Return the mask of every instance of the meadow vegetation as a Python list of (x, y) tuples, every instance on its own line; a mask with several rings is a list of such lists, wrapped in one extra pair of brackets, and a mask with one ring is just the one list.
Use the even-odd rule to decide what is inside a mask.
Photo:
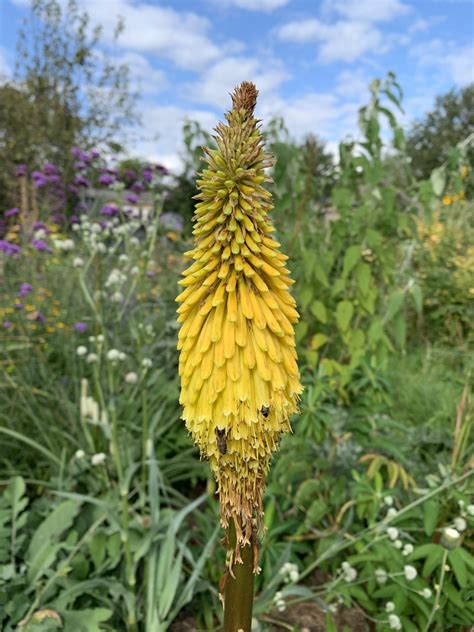
[[(360, 110), (360, 140), (340, 143), (337, 161), (331, 160), (318, 139), (294, 143), (278, 120), (265, 127), (267, 147), (277, 158), (272, 185), (275, 231), (287, 254), (301, 319), (297, 327), (298, 354), (304, 390), (291, 435), (285, 437), (271, 467), (264, 503), (266, 532), (262, 533), (254, 612), (254, 630), (466, 631), (474, 618), (472, 401), (472, 302), (474, 298), (474, 204), (472, 200), (472, 135), (447, 148), (442, 162), (424, 177), (407, 149), (404, 132), (398, 123), (403, 94), (393, 74), (371, 83), (367, 106)], [(0, 248), (1, 291), (0, 312), (0, 627), (4, 632), (218, 630), (223, 616), (217, 588), (225, 566), (214, 481), (187, 435), (178, 403), (176, 293), (185, 251), (190, 249), (193, 181), (199, 166), (201, 138), (212, 141), (197, 125), (187, 124), (185, 172), (175, 178), (162, 167), (135, 161), (115, 163), (94, 148), (73, 147), (71, 174), (49, 160), (38, 165), (17, 164), (12, 189), (16, 204), (4, 210)]]

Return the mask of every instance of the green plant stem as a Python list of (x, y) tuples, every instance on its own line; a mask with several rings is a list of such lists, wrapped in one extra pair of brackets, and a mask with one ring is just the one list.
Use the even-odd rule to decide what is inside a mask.
[[(254, 579), (253, 575), (254, 557), (253, 548), (251, 544), (241, 548), (240, 552), (242, 559), (242, 563), (232, 563), (225, 585), (224, 616), (224, 632), (250, 632), (251, 628), (253, 597), (253, 585)], [(235, 524), (231, 522), (227, 531), (227, 541), (228, 551), (234, 552), (236, 544), (236, 537)]]
[(444, 582), (446, 561), (447, 561), (448, 550), (444, 550), (443, 557), (441, 563), (440, 573), (440, 577), (437, 590), (436, 591), (435, 600), (429, 617), (426, 625), (423, 632), (428, 632), (435, 615), (439, 607), (439, 602)]

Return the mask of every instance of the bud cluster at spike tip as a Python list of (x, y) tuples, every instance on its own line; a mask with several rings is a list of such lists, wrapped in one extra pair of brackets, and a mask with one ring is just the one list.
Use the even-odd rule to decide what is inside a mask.
[(194, 226), (195, 248), (185, 254), (194, 261), (184, 272), (180, 283), (185, 289), (177, 298), (180, 327), (179, 336), (181, 390), (180, 401), (186, 426), (204, 457), (208, 458), (217, 480), (223, 526), (228, 527), (230, 519), (234, 521), (238, 546), (248, 544), (261, 521), (263, 492), (271, 455), (278, 447), (281, 434), (290, 430), (289, 416), (297, 410), (298, 397), (302, 390), (297, 363), (293, 325), (299, 318), (289, 287), (293, 282), (285, 265), (287, 257), (279, 251), (280, 244), (270, 236), (274, 229), (267, 215), (272, 207), (271, 194), (261, 185), (268, 180), (264, 169), (272, 164), (270, 156), (265, 153), (257, 119), (253, 115), (257, 94), (254, 84), (244, 81), (232, 94), (233, 109), (225, 115), (228, 124), (217, 124), (215, 139), (218, 149), (206, 151), (207, 168), (200, 174)]

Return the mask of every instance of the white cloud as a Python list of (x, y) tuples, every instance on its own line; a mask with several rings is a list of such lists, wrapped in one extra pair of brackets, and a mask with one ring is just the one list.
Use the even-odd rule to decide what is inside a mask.
[(278, 34), (282, 40), (301, 43), (314, 41), (320, 43), (319, 58), (322, 62), (340, 61), (352, 62), (367, 52), (375, 52), (379, 53), (387, 51), (381, 32), (369, 23), (360, 21), (341, 21), (330, 24), (324, 23), (316, 19), (290, 22), (279, 29)]
[(428, 67), (436, 68), (436, 76), (446, 74), (452, 82), (458, 85), (465, 85), (474, 81), (474, 65), (472, 61), (474, 58), (474, 46), (472, 43), (460, 46), (452, 41), (446, 40), (435, 39), (430, 41), (420, 43), (410, 49), (409, 54), (415, 58), (418, 65), (425, 68)]
[(282, 82), (290, 77), (279, 61), (267, 59), (263, 60), (249, 57), (227, 57), (212, 66), (196, 81), (188, 85), (187, 90), (192, 100), (217, 106), (222, 109), (226, 109), (230, 104), (229, 94), (237, 84), (244, 80), (253, 81), (257, 86), (261, 97), (272, 94)]
[(326, 6), (337, 13), (350, 21), (375, 22), (389, 21), (400, 15), (408, 14), (412, 8), (398, 0), (332, 0)]
[(241, 8), (254, 11), (271, 11), (280, 8), (284, 6), (290, 2), (290, 0), (224, 0), (225, 5), (232, 5)]
[(158, 69), (156, 69), (144, 55), (131, 51), (127, 51), (115, 59), (117, 64), (125, 65), (128, 67), (133, 88), (139, 90), (143, 95), (156, 94), (162, 91), (168, 86), (168, 82), (166, 78), (165, 73)]
[(359, 68), (359, 69), (341, 71), (337, 77), (336, 85), (335, 89), (337, 94), (348, 97), (355, 97), (368, 98), (368, 88), (371, 78), (366, 73), (366, 72)]
[(129, 0), (109, 0), (105, 2), (96, 2), (96, 0), (82, 0), (82, 7), (87, 10), (94, 22), (103, 25), (105, 38), (111, 41), (118, 16), (124, 19), (125, 29), (120, 38), (119, 45), (136, 51), (147, 52), (170, 60), (183, 69), (199, 70), (205, 67), (219, 56), (220, 48), (210, 40), (211, 22), (206, 18), (191, 12), (181, 12), (169, 7), (162, 7), (145, 3), (133, 3)]
[(156, 105), (152, 103), (143, 103), (140, 110), (143, 120), (143, 126), (147, 137), (138, 138), (134, 145), (134, 153), (151, 161), (158, 162), (172, 169), (179, 169), (182, 164), (180, 153), (183, 143), (182, 127), (186, 118), (197, 121), (205, 130), (209, 131), (217, 124), (217, 118), (215, 114), (206, 110), (188, 109), (172, 105)]

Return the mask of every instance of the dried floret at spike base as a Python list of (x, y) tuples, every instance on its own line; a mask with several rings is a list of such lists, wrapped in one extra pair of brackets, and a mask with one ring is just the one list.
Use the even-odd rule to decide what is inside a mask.
[(226, 114), (227, 124), (217, 124), (215, 138), (217, 150), (206, 149), (207, 168), (200, 174), (194, 226), (195, 248), (186, 254), (193, 262), (184, 272), (180, 284), (185, 288), (176, 300), (180, 303), (178, 321), (182, 324), (179, 335), (181, 390), (180, 402), (183, 407), (183, 418), (203, 457), (208, 458), (218, 481), (222, 524), (226, 527), (232, 519), (236, 526), (237, 548), (252, 541), (252, 533), (259, 528), (262, 515), (262, 497), (271, 455), (278, 447), (281, 434), (290, 430), (289, 417), (297, 408), (298, 397), (302, 390), (296, 359), (293, 324), (298, 320), (295, 302), (288, 290), (293, 282), (285, 265), (287, 257), (279, 251), (280, 244), (272, 237), (273, 227), (267, 215), (272, 208), (271, 195), (262, 185), (266, 181), (265, 168), (271, 165), (271, 158), (265, 153), (257, 119), (252, 115), (258, 93), (253, 83), (243, 82), (232, 94), (233, 109)]

